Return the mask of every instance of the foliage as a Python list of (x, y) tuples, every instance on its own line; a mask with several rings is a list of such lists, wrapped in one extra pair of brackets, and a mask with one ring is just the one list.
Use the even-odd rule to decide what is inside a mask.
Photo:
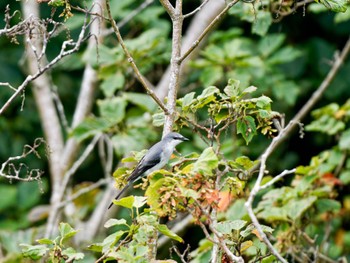
[[(226, 248), (235, 256), (244, 258), (245, 262), (277, 262), (276, 258), (248, 213), (246, 206), (256, 180), (259, 156), (280, 131), (285, 113), (288, 119), (295, 114), (329, 71), (328, 61), (336, 46), (341, 47), (349, 32), (349, 3), (342, 0), (323, 0), (301, 6), (298, 1), (255, 1), (239, 1), (210, 33), (182, 73), (176, 102), (174, 128), (192, 139), (178, 147), (182, 155), (173, 157), (170, 169), (155, 171), (134, 188), (145, 190), (145, 197), (134, 196), (134, 189), (128, 197), (114, 201), (116, 211), (104, 224), (104, 230), (87, 241), (89, 251), (80, 244), (78, 236), (89, 232), (85, 229), (76, 230), (99, 210), (101, 219), (106, 213), (99, 206), (106, 196), (101, 182), (109, 180), (100, 177), (112, 173), (112, 167), (118, 167), (113, 174), (116, 189), (123, 187), (136, 162), (140, 161), (149, 145), (158, 139), (167, 116), (150, 96), (143, 91), (124, 51), (105, 27), (106, 19), (99, 20), (99, 28), (103, 41), (99, 42), (99, 36), (86, 34), (96, 45), (82, 43), (80, 50), (68, 56), (48, 72), (51, 93), (60, 122), (63, 140), (79, 145), (75, 152), (81, 154), (72, 166), (79, 164), (65, 190), (65, 199), (55, 205), (63, 207), (62, 221), (56, 238), (42, 238), (45, 224), (51, 208), (46, 205), (55, 193), (51, 193), (53, 181), (45, 159), (31, 159), (21, 167), (38, 167), (49, 174), (38, 187), (35, 182), (17, 182), (0, 179), (0, 229), (0, 254), (5, 256), (4, 262), (23, 262), (27, 260), (53, 262), (93, 261), (152, 262), (160, 238), (169, 237), (180, 250), (190, 242), (191, 247), (176, 255), (160, 254), (165, 262), (171, 262), (171, 258), (187, 262), (210, 262), (213, 251), (217, 253), (217, 261), (231, 262)], [(350, 182), (350, 162), (348, 156), (350, 146), (350, 100), (343, 102), (349, 95), (349, 63), (344, 60), (344, 70), (338, 72), (320, 108), (311, 113), (313, 120), (305, 128), (307, 138), (301, 142), (293, 136), (269, 158), (268, 167), (264, 171), (263, 186), (274, 180), (277, 171), (297, 166), (296, 172), (260, 191), (254, 199), (253, 209), (262, 230), (279, 253), (290, 262), (311, 262), (321, 258), (327, 261), (350, 260), (350, 232), (348, 228), (350, 204), (348, 190)], [(171, 56), (171, 24), (164, 7), (159, 2), (123, 0), (110, 2), (112, 15), (121, 24), (120, 29), (126, 45), (142, 75), (151, 83), (157, 83), (164, 76)], [(57, 27), (47, 42), (46, 57), (48, 61), (57, 55), (62, 44), (80, 34), (80, 29), (99, 17), (90, 10), (85, 15), (81, 10), (92, 3), (69, 0), (50, 0), (41, 2), (43, 20), (40, 26)], [(26, 143), (47, 134), (38, 128), (42, 121), (34, 106), (37, 98), (33, 97), (28, 86), (23, 93), (23, 111), (19, 111), (15, 101), (0, 120), (0, 156), (3, 161), (21, 151)], [(28, 74), (27, 68), (19, 64), (24, 50), (23, 39), (32, 39), (18, 33), (8, 35), (0, 31), (0, 60), (2, 64), (0, 97), (1, 107), (12, 94), (13, 89), (24, 81)], [(85, 68), (94, 70), (96, 87), (92, 109), (78, 125), (67, 125), (73, 118)], [(4, 12), (0, 23), (1, 28), (8, 29), (23, 19), (15, 12)], [(178, 234), (170, 227), (180, 225), (184, 214), (191, 214), (193, 218)], [(196, 10), (200, 1), (183, 1), (184, 11)], [(24, 0), (9, 3), (10, 10), (18, 10)], [(81, 162), (87, 148), (95, 147), (90, 156)], [(184, 30), (188, 29), (193, 17), (185, 18)], [(62, 179), (70, 171), (70, 164), (63, 169)], [(144, 3), (151, 4), (143, 9), (138, 8)], [(94, 146), (92, 138), (101, 138)], [(5, 2), (0, 7), (5, 10)]]
[(84, 258), (84, 253), (76, 252), (74, 248), (67, 246), (67, 242), (77, 233), (69, 224), (61, 222), (59, 226), (59, 235), (54, 239), (49, 239), (45, 238), (37, 240), (38, 245), (21, 244), (24, 257), (28, 257), (34, 260), (41, 259), (43, 257), (48, 258), (44, 261), (49, 262), (62, 262), (63, 259), (66, 262), (71, 262), (80, 260)]

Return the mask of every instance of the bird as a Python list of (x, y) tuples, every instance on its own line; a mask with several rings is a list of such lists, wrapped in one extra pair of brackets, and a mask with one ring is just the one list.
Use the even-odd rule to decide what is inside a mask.
[[(177, 132), (171, 132), (164, 136), (162, 140), (153, 145), (142, 158), (136, 166), (133, 171), (127, 179), (127, 183), (120, 191), (115, 198), (115, 200), (118, 200), (125, 190), (132, 184), (143, 177), (151, 173), (164, 167), (168, 162), (176, 146), (181, 143), (190, 140)], [(108, 209), (113, 205), (113, 201), (109, 206)]]

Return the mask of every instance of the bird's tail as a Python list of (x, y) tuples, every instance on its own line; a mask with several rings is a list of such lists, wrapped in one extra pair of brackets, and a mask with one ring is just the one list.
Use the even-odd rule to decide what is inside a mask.
[[(115, 198), (115, 200), (118, 200), (120, 197), (129, 186), (130, 186), (131, 182), (129, 181), (120, 191)], [(113, 201), (108, 207), (109, 210), (113, 204)]]

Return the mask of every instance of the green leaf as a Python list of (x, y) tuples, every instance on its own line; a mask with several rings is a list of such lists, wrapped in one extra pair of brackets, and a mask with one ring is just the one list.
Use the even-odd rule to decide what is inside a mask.
[(317, 198), (318, 197), (313, 196), (310, 196), (308, 197), (300, 200), (296, 200), (294, 199), (289, 202), (288, 203), (285, 207), (286, 208), (288, 217), (292, 219), (293, 220), (299, 219), (302, 215), (304, 213), (316, 202)]
[(127, 223), (125, 219), (116, 219), (112, 218), (108, 220), (104, 225), (105, 228), (107, 228), (117, 225), (127, 225)]
[(163, 224), (160, 224), (156, 226), (156, 227), (160, 233), (161, 232), (164, 235), (179, 242), (183, 243), (185, 241), (182, 238), (170, 230), (167, 226)]
[(182, 100), (182, 109), (183, 111), (187, 111), (188, 110), (190, 105), (193, 103), (194, 99), (195, 92), (191, 92), (187, 94), (182, 98), (181, 102)]
[(259, 11), (257, 14), (256, 20), (252, 25), (252, 33), (262, 36), (265, 36), (268, 31), (269, 28), (272, 23), (272, 20), (271, 13), (267, 11)]
[(350, 129), (349, 129), (345, 131), (341, 134), (339, 142), (339, 148), (342, 150), (349, 150), (350, 148)]
[(22, 253), (24, 257), (28, 257), (34, 260), (37, 260), (43, 257), (49, 250), (45, 245), (34, 245), (34, 246), (26, 244), (20, 244), (20, 245), (22, 248)]
[(321, 213), (329, 212), (338, 213), (341, 208), (341, 203), (338, 201), (330, 199), (320, 199), (316, 201), (316, 206), (320, 214)]
[(160, 127), (163, 126), (165, 121), (165, 117), (164, 112), (159, 112), (161, 113), (157, 113), (152, 115), (153, 120), (152, 124), (156, 127)]
[(258, 98), (257, 97), (256, 104), (256, 105), (258, 108), (265, 109), (269, 110), (270, 109), (270, 105), (272, 101), (269, 97), (263, 95)]
[(147, 201), (147, 197), (139, 196), (134, 196), (134, 198), (133, 207), (138, 208), (140, 208), (145, 205)]
[(108, 130), (114, 124), (109, 121), (109, 120), (102, 118), (92, 117), (88, 117), (76, 127), (74, 129), (71, 133), (70, 135), (74, 137), (80, 142), (101, 132), (104, 131)]
[(347, 1), (345, 0), (316, 0), (316, 2), (318, 2), (322, 4), (327, 8), (335, 12), (346, 12), (347, 8)]
[(243, 94), (247, 94), (252, 93), (257, 90), (257, 87), (253, 86), (249, 86), (249, 87), (243, 90), (242, 93)]
[(267, 221), (267, 222), (282, 221), (288, 221), (287, 213), (286, 209), (279, 207), (271, 207), (267, 209), (266, 208), (262, 211), (258, 213), (258, 217)]
[(66, 1), (64, 0), (50, 0), (48, 4), (49, 5), (55, 7), (61, 7), (65, 5), (66, 3)]
[(119, 97), (112, 97), (114, 98), (109, 98), (102, 100), (98, 100), (97, 103), (102, 118), (105, 118), (109, 120), (113, 125), (117, 124), (123, 120), (125, 115), (125, 109), (127, 105), (125, 98)]
[(18, 190), (16, 186), (12, 185), (0, 185), (0, 211), (3, 211), (8, 208), (12, 206), (15, 206), (17, 202), (17, 192)]
[(236, 97), (239, 96), (240, 91), (239, 89), (240, 81), (235, 79), (229, 79), (228, 84), (224, 89), (225, 94), (232, 98), (232, 97)]
[(346, 21), (350, 20), (350, 8), (347, 8), (346, 12), (344, 13), (337, 13), (334, 18), (334, 22), (337, 23), (348, 22)]
[(218, 88), (214, 86), (211, 86), (207, 88), (203, 90), (203, 91), (197, 98), (198, 103), (197, 103), (196, 107), (199, 108), (200, 108), (213, 101), (216, 99), (215, 94), (219, 94), (220, 92)]
[(80, 260), (84, 258), (84, 254), (79, 252), (76, 252), (72, 247), (68, 247), (68, 248), (62, 251), (62, 255), (64, 255), (68, 257), (68, 259), (66, 259), (66, 262), (72, 262), (76, 260)]
[(201, 173), (205, 175), (212, 175), (215, 168), (217, 168), (218, 164), (218, 158), (215, 153), (212, 147), (208, 147), (210, 148), (206, 148), (199, 157), (198, 160), (194, 163), (193, 167), (193, 171)]
[(232, 233), (232, 231), (236, 231), (240, 230), (246, 226), (247, 222), (248, 221), (240, 220), (236, 220), (232, 221), (226, 221), (217, 223), (216, 228), (220, 233), (228, 235)]
[(74, 236), (78, 231), (73, 229), (68, 223), (61, 222), (59, 225), (59, 230), (61, 238), (61, 239), (60, 243), (62, 244), (64, 242), (68, 239)]
[(45, 244), (49, 245), (54, 244), (54, 241), (47, 238), (45, 238), (36, 240), (39, 244)]
[(279, 50), (272, 55), (266, 62), (271, 65), (287, 63), (292, 61), (301, 55), (301, 52), (298, 50), (292, 47), (287, 46)]
[(263, 57), (267, 57), (275, 51), (281, 46), (285, 39), (285, 35), (281, 34), (272, 34), (264, 36), (258, 44), (258, 48)]
[(118, 242), (125, 232), (120, 230), (108, 236), (103, 240), (102, 245), (102, 253), (105, 253), (110, 249)]
[(350, 170), (344, 170), (346, 171), (342, 171), (340, 174), (339, 179), (345, 184), (349, 184), (350, 182)]
[(116, 206), (117, 205), (130, 209), (132, 209), (134, 203), (135, 197), (133, 196), (127, 196), (129, 197), (125, 197), (118, 200), (113, 200), (113, 202)]
[(157, 108), (158, 106), (152, 98), (148, 95), (143, 94), (139, 93), (129, 92), (127, 92), (122, 95), (130, 102), (149, 112), (154, 112)]
[(109, 76), (101, 83), (101, 89), (106, 97), (112, 97), (116, 90), (122, 89), (125, 83), (125, 78), (123, 74), (121, 72), (117, 71), (116, 73)]
[(223, 78), (223, 70), (222, 66), (213, 66), (209, 67), (207, 67), (201, 72), (200, 81), (204, 84), (202, 85), (207, 86), (214, 85), (215, 83)]
[(86, 248), (89, 250), (96, 252), (102, 253), (103, 245), (103, 243), (95, 243), (90, 245)]
[(22, 182), (17, 184), (18, 194), (17, 198), (18, 204), (18, 206), (22, 209), (27, 209), (31, 208), (37, 204), (40, 200), (42, 198), (42, 194), (40, 192), (37, 182)]
[(249, 116), (245, 116), (237, 120), (237, 134), (242, 134), (242, 136), (246, 142), (247, 145), (251, 140), (256, 133), (256, 127), (255, 122), (253, 117)]
[(165, 214), (163, 210), (162, 211), (161, 206), (159, 202), (159, 196), (160, 198), (159, 189), (166, 183), (166, 179), (167, 178), (163, 177), (159, 179), (154, 183), (151, 183), (149, 187), (147, 189), (145, 193), (146, 196), (148, 197), (147, 202), (152, 209), (154, 209), (154, 211), (156, 211), (159, 216), (164, 216)]

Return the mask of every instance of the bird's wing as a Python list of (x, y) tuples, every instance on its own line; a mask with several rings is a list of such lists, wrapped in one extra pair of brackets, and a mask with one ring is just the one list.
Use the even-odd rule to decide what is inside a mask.
[(148, 150), (148, 151), (140, 161), (134, 170), (128, 178), (127, 181), (132, 182), (136, 181), (138, 179), (148, 170), (152, 168), (156, 165), (161, 161), (161, 151), (159, 143), (157, 143)]

